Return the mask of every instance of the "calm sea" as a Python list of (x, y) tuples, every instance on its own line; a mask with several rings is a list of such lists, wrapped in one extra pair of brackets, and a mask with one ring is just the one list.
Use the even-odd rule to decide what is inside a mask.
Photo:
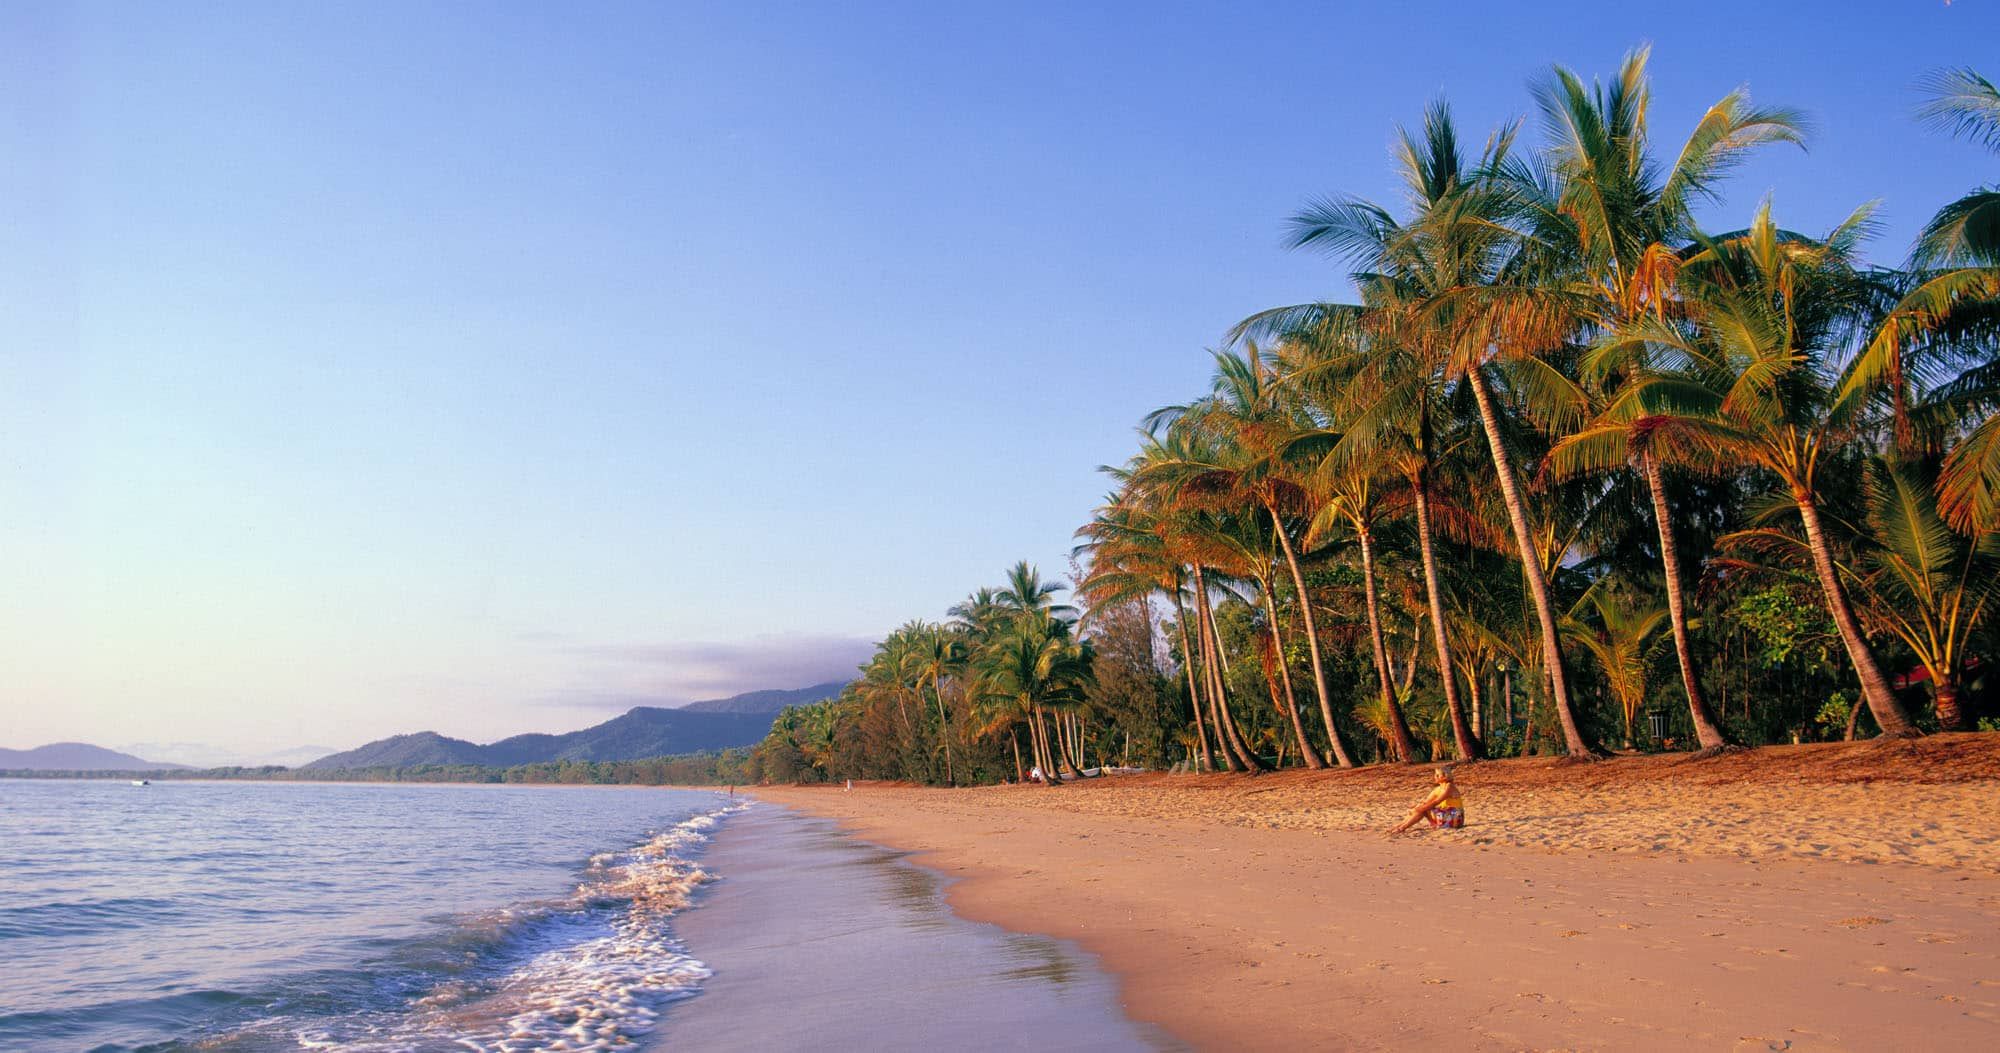
[(696, 991), (709, 972), (673, 938), (667, 921), (704, 877), (692, 857), (729, 802), (717, 793), (630, 788), (388, 786), (167, 782), (144, 787), (104, 781), (0, 780), (0, 1049), (181, 1048), (220, 1049), (578, 1049), (622, 1046), (649, 1029), (666, 1004)]

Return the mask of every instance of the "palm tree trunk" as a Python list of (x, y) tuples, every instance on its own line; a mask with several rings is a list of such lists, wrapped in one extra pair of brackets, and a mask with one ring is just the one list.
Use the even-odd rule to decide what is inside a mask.
[(1479, 413), (1541, 629), (1544, 658), (1551, 685), (1551, 700), (1564, 733), (1567, 750), (1571, 758), (1594, 759), (1606, 755), (1585, 733), (1573, 705), (1558, 636), (1557, 621), (1546, 578), (1540, 564), (1515, 471), (1501, 435), (1498, 417), (1482, 368), (1475, 366), (1465, 373), (1478, 405)]
[(1022, 763), (1018, 740), (1018, 726), (1010, 729), (1010, 741), (1012, 745), (1013, 759), (1016, 767), (1017, 779), (1017, 784), (1026, 783), (1025, 772)]
[(1470, 721), (1474, 736), (1483, 742), (1485, 732), (1484, 707), (1484, 691), (1483, 678), (1478, 670), (1469, 668), (1466, 677), (1470, 707)]
[[(1355, 766), (1345, 747), (1333, 718), (1328, 687), (1310, 601), (1296, 555), (1285, 531), (1272, 508), (1273, 528), (1278, 538), (1296, 590), (1315, 679), (1315, 685), (1331, 749), (1340, 767), (1349, 768)], [(1311, 763), (1312, 753), (1301, 736), (1301, 748), (1307, 750), (1310, 768), (1322, 766)]]
[(1188, 633), (1186, 624), (1188, 613), (1181, 601), (1178, 582), (1174, 597), (1178, 618), (1178, 625), (1183, 663), (1188, 682), (1189, 694), (1199, 746), (1199, 763), (1201, 771), (1212, 770), (1214, 766), (1210, 754), (1208, 738), (1202, 715), (1202, 703), (1201, 694), (1197, 687), (1195, 667), (1189, 648)]
[(1289, 716), (1303, 761), (1308, 769), (1318, 770), (1325, 768), (1325, 763), (1306, 736), (1296, 700), (1282, 641), (1277, 609), (1267, 580), (1262, 583), (1273, 646), (1276, 653), (1278, 669), (1284, 689), (1285, 712)]
[(1226, 697), (1215, 647), (1211, 643), (1212, 639), (1205, 587), (1205, 578), (1197, 565), (1195, 607), (1196, 631), (1202, 657), (1202, 668), (1210, 722), (1216, 742), (1222, 769), (1231, 772), (1239, 771), (1240, 766), (1236, 752), (1225, 729), (1223, 715), (1226, 710)]
[(1406, 718), (1397, 700), (1392, 686), (1387, 654), (1380, 620), (1372, 532), (1364, 526), (1358, 532), (1363, 565), (1366, 612), (1379, 690), (1391, 722), (1392, 747), (1399, 762), (1408, 763), (1414, 759), (1414, 743)]
[(945, 754), (947, 786), (955, 786), (951, 749), (950, 730), (946, 707), (942, 695), (940, 684), (934, 679), (934, 692), (940, 713), (941, 731)]
[(1211, 667), (1216, 708), (1214, 719), (1223, 732), (1228, 748), (1227, 752), (1246, 770), (1253, 772), (1268, 770), (1268, 766), (1249, 748), (1228, 707), (1228, 694), (1221, 674), (1224, 668), (1223, 650), (1209, 601), (1202, 568), (1196, 564), (1197, 601), (1206, 629), (1207, 638), (1215, 659)]
[(1655, 515), (1668, 603), (1670, 625), (1691, 717), (1702, 754), (1712, 754), (1727, 749), (1731, 744), (1703, 695), (1694, 663), (1691, 639), (1686, 618), (1679, 556), (1658, 458), (1648, 450), (1638, 458)]
[(1057, 719), (1057, 732), (1056, 743), (1060, 753), (1060, 759), (1070, 772), (1079, 779), (1083, 779), (1082, 769), (1076, 758), (1068, 730), (1065, 726), (1070, 722), (1070, 714), (1058, 714)]
[(1037, 764), (1042, 769), (1046, 785), (1054, 786), (1062, 781), (1050, 742), (1050, 733), (1044, 715), (1043, 707), (1036, 705), (1034, 715), (1034, 729), (1037, 742), (1038, 759)]
[(1204, 681), (1210, 726), (1216, 742), (1221, 769), (1230, 772), (1238, 771), (1240, 766), (1223, 724), (1222, 715), (1226, 706), (1214, 652), (1210, 644), (1206, 622), (1201, 611), (1196, 610), (1197, 628), (1202, 648)]
[(1484, 754), (1477, 740), (1472, 736), (1456, 684), (1456, 678), (1445, 625), (1442, 599), (1431, 536), (1427, 483), (1420, 469), (1415, 480), (1414, 491), (1422, 560), (1438, 670), (1451, 721), (1456, 752), (1460, 761), (1477, 759)]
[(1959, 690), (1957, 684), (1950, 679), (1933, 675), (1933, 699), (1939, 726), (1946, 731), (1968, 731), (1967, 721), (1959, 702)]
[(1794, 488), (1793, 495), (1798, 506), (1815, 568), (1827, 605), (1859, 678), (1864, 697), (1885, 738), (1908, 738), (1921, 736), (1901, 702), (1897, 699), (1859, 625), (1839, 580), (1816, 505), (1810, 495), (1800, 488)]

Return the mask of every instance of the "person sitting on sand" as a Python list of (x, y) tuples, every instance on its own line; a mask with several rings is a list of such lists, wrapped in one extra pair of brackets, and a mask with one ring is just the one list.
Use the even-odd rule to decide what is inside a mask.
[(1392, 836), (1406, 831), (1421, 821), (1428, 820), (1434, 828), (1457, 829), (1464, 825), (1464, 811), (1461, 795), (1453, 780), (1451, 767), (1447, 765), (1434, 768), (1436, 786), (1401, 824), (1388, 831)]

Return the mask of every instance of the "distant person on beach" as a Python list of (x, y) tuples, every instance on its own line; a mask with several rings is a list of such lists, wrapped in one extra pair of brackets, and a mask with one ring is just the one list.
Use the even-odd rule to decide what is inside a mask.
[(1420, 822), (1428, 820), (1434, 828), (1457, 829), (1464, 825), (1464, 812), (1462, 798), (1453, 778), (1451, 767), (1447, 765), (1434, 768), (1436, 786), (1401, 824), (1388, 831), (1391, 836), (1405, 832)]

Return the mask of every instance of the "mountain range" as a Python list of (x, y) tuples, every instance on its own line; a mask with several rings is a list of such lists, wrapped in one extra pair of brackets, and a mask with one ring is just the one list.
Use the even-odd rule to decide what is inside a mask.
[(638, 707), (598, 725), (565, 734), (524, 734), (483, 745), (427, 731), (389, 737), (303, 764), (305, 771), (441, 764), (500, 767), (565, 760), (612, 761), (709, 751), (752, 745), (765, 737), (776, 714), (786, 707), (834, 697), (846, 684), (842, 680), (799, 689), (754, 691), (722, 699), (704, 700), (676, 708)]
[(182, 765), (162, 763), (84, 743), (55, 743), (24, 750), (0, 748), (0, 770), (77, 771), (95, 770), (116, 771), (153, 771), (186, 767)]

